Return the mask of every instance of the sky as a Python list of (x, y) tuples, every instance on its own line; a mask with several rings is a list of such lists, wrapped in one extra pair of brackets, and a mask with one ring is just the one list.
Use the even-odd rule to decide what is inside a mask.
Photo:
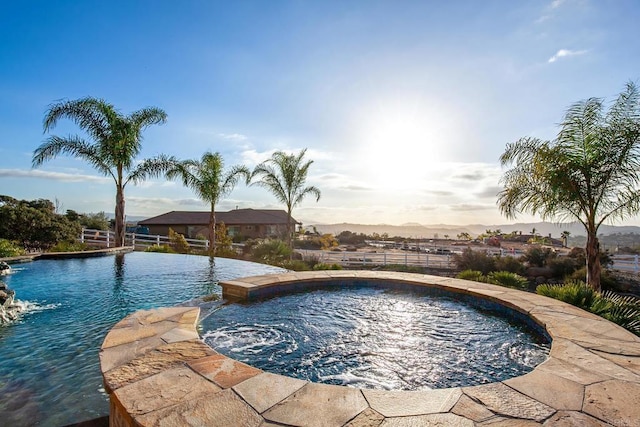
[[(46, 110), (53, 102), (90, 96), (105, 99), (125, 115), (151, 105), (167, 112), (168, 122), (145, 129), (139, 160), (164, 154), (183, 159), (199, 159), (205, 151), (220, 152), (228, 169), (236, 164), (252, 168), (278, 150), (294, 153), (306, 148), (306, 159), (313, 160), (306, 183), (322, 190), (319, 202), (310, 196), (294, 209), (294, 217), (305, 224), (354, 222), (368, 224), (501, 224), (540, 220), (525, 214), (510, 220), (501, 215), (496, 204), (503, 171), (498, 161), (507, 144), (525, 136), (553, 139), (567, 107), (590, 96), (612, 101), (628, 81), (640, 82), (640, 4), (637, 0), (331, 1), (95, 1), (37, 1), (0, 3), (0, 194), (27, 200), (43, 198), (55, 201), (62, 213), (69, 208), (81, 213), (114, 212), (115, 184), (79, 159), (62, 155), (34, 169), (31, 163), (34, 150), (50, 135), (88, 137), (67, 119), (45, 134), (42, 123)], [(127, 217), (150, 217), (174, 210), (208, 210), (207, 206), (179, 182), (159, 179), (125, 187)], [(241, 183), (216, 208), (220, 211), (241, 208), (285, 209), (266, 189)], [(640, 224), (638, 217), (625, 220), (626, 225)]]

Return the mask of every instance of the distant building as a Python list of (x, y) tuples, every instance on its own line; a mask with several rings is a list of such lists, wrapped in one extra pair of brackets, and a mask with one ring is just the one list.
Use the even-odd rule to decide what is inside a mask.
[[(287, 212), (283, 210), (253, 209), (237, 209), (226, 212), (216, 212), (216, 224), (224, 223), (229, 235), (241, 241), (251, 238), (281, 237), (286, 235), (287, 227)], [(202, 211), (172, 211), (167, 213), (138, 222), (139, 226), (147, 227), (150, 235), (168, 235), (169, 228), (189, 238), (194, 238), (199, 235), (208, 236), (208, 225), (210, 217), (210, 212)], [(301, 224), (292, 218), (292, 229)]]

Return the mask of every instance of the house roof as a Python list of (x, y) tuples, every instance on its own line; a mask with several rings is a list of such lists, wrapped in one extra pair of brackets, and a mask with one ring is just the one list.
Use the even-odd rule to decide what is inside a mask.
[[(238, 209), (225, 212), (216, 212), (216, 222), (219, 223), (223, 222), (228, 225), (246, 225), (267, 224), (272, 225), (287, 224), (287, 212), (283, 210), (253, 209)], [(210, 212), (206, 211), (172, 211), (167, 213), (137, 222), (141, 225), (208, 225), (210, 216)], [(295, 219), (292, 218), (293, 222), (298, 223)]]

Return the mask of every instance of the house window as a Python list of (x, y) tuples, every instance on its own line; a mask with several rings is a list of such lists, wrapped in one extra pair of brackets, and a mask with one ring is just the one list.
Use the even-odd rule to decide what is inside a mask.
[(266, 229), (268, 235), (273, 235), (277, 234), (277, 227), (274, 225), (268, 225), (267, 224)]
[(245, 226), (245, 230), (246, 230), (250, 231), (254, 229), (254, 226), (252, 225), (247, 225), (249, 226)]
[(232, 237), (240, 234), (240, 227), (234, 226), (232, 226), (227, 229), (227, 234)]

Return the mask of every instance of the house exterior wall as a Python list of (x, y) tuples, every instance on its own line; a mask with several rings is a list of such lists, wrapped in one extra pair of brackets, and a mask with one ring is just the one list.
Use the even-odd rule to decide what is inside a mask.
[[(227, 234), (232, 237), (240, 236), (241, 240), (272, 237), (281, 237), (286, 235), (286, 225), (259, 224), (251, 225), (242, 224), (244, 225), (224, 224), (227, 229)], [(208, 236), (208, 231), (207, 226), (193, 225), (148, 225), (150, 235), (161, 235), (168, 236), (170, 228), (188, 238), (194, 238), (199, 235)]]

